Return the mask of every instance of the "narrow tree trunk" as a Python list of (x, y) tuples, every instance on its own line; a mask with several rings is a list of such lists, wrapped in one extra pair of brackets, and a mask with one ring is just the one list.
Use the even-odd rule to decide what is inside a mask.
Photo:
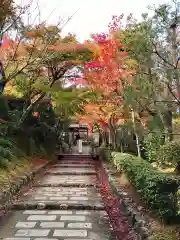
[(101, 137), (101, 132), (100, 128), (98, 124), (95, 124), (97, 128), (99, 136), (99, 140), (98, 147), (101, 145), (100, 142), (100, 140), (102, 136)]
[(114, 133), (112, 128), (109, 124), (109, 144), (112, 148), (114, 151), (115, 147), (114, 138)]
[(173, 111), (169, 110), (167, 111), (163, 114), (165, 126), (166, 134), (167, 132), (165, 140), (166, 141), (168, 142), (173, 140), (173, 138), (172, 131), (173, 133), (172, 126), (172, 112)]
[(135, 114), (133, 108), (132, 111), (132, 119), (134, 131), (136, 139), (136, 145), (139, 158), (140, 157), (141, 157), (140, 141), (139, 135), (136, 128)]
[(105, 141), (105, 145), (107, 148), (108, 144), (108, 135), (107, 131), (104, 131)]
[(178, 54), (178, 49), (177, 32), (177, 24), (173, 24), (171, 27), (172, 31), (171, 39), (172, 43), (171, 47), (172, 57), (172, 63), (174, 66), (174, 74), (176, 86), (176, 95), (178, 99), (179, 102), (180, 100), (180, 86), (179, 71), (177, 61), (177, 57), (179, 57)]
[(0, 60), (0, 71), (1, 77), (0, 82), (1, 86), (0, 93), (3, 93), (7, 80), (5, 74), (3, 66), (3, 64)]
[(40, 102), (45, 96), (47, 94), (43, 93), (36, 99), (36, 100), (29, 105), (23, 113), (20, 119), (19, 124), (20, 125), (24, 122), (28, 115), (36, 104)]
[(105, 133), (101, 128), (100, 132), (101, 138), (101, 146), (99, 147), (105, 147), (106, 145), (106, 138)]
[(113, 120), (113, 116), (111, 116), (108, 122), (110, 135), (111, 137), (111, 143), (114, 151), (115, 150), (116, 150), (117, 146), (117, 142), (116, 139), (117, 141), (116, 137), (117, 139), (116, 134), (116, 129), (112, 121)]

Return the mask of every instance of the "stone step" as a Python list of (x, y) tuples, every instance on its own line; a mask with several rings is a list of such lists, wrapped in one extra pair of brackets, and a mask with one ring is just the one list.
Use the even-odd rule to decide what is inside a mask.
[(89, 154), (85, 154), (81, 153), (81, 154), (76, 153), (76, 154), (71, 153), (67, 154), (69, 153), (65, 154), (59, 154), (57, 153), (56, 155), (61, 157), (68, 158), (77, 158), (82, 157), (87, 158), (91, 158), (91, 155)]
[(83, 165), (81, 168), (77, 168), (76, 166), (76, 168), (72, 167), (63, 167), (49, 168), (49, 170), (58, 171), (62, 172), (63, 171), (67, 171), (71, 172), (75, 171), (78, 172), (85, 171), (90, 172), (94, 171), (95, 173), (95, 169), (94, 168), (86, 169), (88, 168), (83, 168)]
[(60, 168), (58, 167), (65, 168), (72, 168), (70, 167), (77, 168), (85, 168), (89, 169), (87, 168), (91, 169), (95, 167), (94, 166), (93, 164), (72, 164), (62, 163), (58, 163), (60, 164), (56, 164), (50, 167), (53, 168)]
[(45, 175), (58, 175), (62, 176), (67, 175), (73, 175), (71, 176), (76, 175), (80, 175), (85, 176), (92, 175), (96, 175), (96, 172), (70, 172), (66, 171), (68, 172), (62, 172), (64, 171), (61, 172), (51, 171), (47, 171), (46, 170)]
[(49, 169), (44, 173), (46, 174), (50, 174), (65, 175), (92, 175), (96, 174), (96, 173), (95, 169), (91, 168), (92, 169), (82, 168), (78, 168), (70, 167), (72, 168), (68, 167), (70, 168), (61, 167), (63, 168), (58, 167), (60, 168), (53, 168)]
[(59, 164), (68, 164), (66, 165), (73, 164), (86, 165), (90, 165), (94, 166), (94, 162), (90, 161), (79, 161), (75, 160), (77, 161), (67, 160), (66, 161), (62, 160), (64, 161), (59, 161), (58, 165)]
[(83, 176), (79, 175), (66, 175), (59, 177), (61, 176), (51, 175), (47, 175), (37, 183), (41, 184), (39, 185), (48, 184), (53, 184), (51, 185), (58, 184), (71, 184), (72, 186), (78, 184), (95, 184), (97, 183), (97, 179), (95, 175), (91, 176), (93, 175), (87, 176), (88, 175)]
[(32, 187), (68, 187), (66, 188), (71, 187), (93, 187), (97, 188), (99, 187), (98, 184), (94, 184), (88, 183), (87, 184), (83, 183), (78, 183), (70, 184), (72, 183), (66, 184), (68, 183), (64, 184), (63, 183), (57, 184), (53, 184), (49, 183), (51, 184), (39, 183), (35, 183), (37, 184), (32, 185)]
[(72, 193), (76, 193), (79, 194), (77, 193), (88, 192), (99, 193), (99, 189), (94, 187), (94, 184), (93, 187), (86, 187), (88, 186), (82, 187), (72, 187), (74, 188), (65, 186), (55, 187), (57, 186), (49, 187), (39, 187), (33, 188), (27, 191), (29, 192), (25, 193), (25, 194), (29, 193), (32, 194), (33, 192), (38, 193), (38, 192), (42, 193), (46, 193), (48, 192), (52, 193), (52, 192), (56, 194)]
[(17, 202), (13, 202), (13, 203), (10, 208), (12, 209), (10, 210), (37, 210), (35, 209), (44, 210), (62, 210), (60, 209), (67, 210), (105, 210), (105, 207), (103, 203), (96, 201), (98, 202), (92, 201), (93, 202), (76, 203), (64, 202), (60, 203), (50, 202), (46, 202), (40, 201), (42, 202), (26, 201), (15, 201)]
[(53, 240), (81, 240), (110, 240), (114, 240), (116, 239), (111, 227), (107, 213), (104, 211), (95, 211), (65, 210), (27, 210), (23, 211), (13, 211), (3, 218), (6, 223), (0, 227), (0, 233), (1, 239), (6, 240)]
[(27, 192), (23, 192), (18, 199), (11, 204), (11, 210), (8, 215), (3, 217), (3, 222), (6, 224), (0, 224), (0, 239), (5, 240), (88, 240), (116, 240), (115, 234), (112, 232), (112, 228), (102, 200), (100, 192), (93, 160), (87, 155), (71, 155), (67, 154), (62, 156), (58, 155), (60, 159), (57, 164), (53, 164), (46, 168), (44, 177), (36, 182)]
[(21, 195), (21, 201), (27, 201), (27, 200), (39, 202), (46, 202), (65, 203), (69, 203), (73, 204), (82, 203), (82, 204), (96, 201), (97, 202), (102, 202), (100, 192), (99, 194), (98, 189), (97, 189), (93, 187), (79, 188), (71, 188), (63, 187), (59, 188), (53, 187), (37, 187), (39, 188), (34, 188), (25, 193), (24, 192), (22, 197)]
[(79, 160), (77, 159), (84, 160), (91, 160), (92, 162), (92, 158), (87, 155), (72, 155), (74, 156), (70, 155), (65, 155), (61, 156), (63, 155), (58, 155), (57, 158), (59, 160), (69, 159), (70, 160)]

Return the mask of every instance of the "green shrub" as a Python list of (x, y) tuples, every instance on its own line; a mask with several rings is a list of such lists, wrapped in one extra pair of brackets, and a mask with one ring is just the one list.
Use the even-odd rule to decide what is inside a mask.
[(178, 211), (177, 195), (178, 187), (179, 183), (177, 179), (173, 176), (162, 173), (155, 169), (152, 165), (141, 158), (129, 154), (121, 153), (112, 153), (113, 161), (116, 167), (127, 175), (129, 180), (136, 189), (138, 193), (139, 193), (141, 197), (150, 208), (162, 218), (166, 221), (170, 221), (177, 217)]
[(7, 148), (11, 148), (13, 146), (11, 142), (7, 139), (0, 137), (0, 146)]
[(13, 156), (13, 154), (10, 150), (10, 149), (2, 147), (1, 145), (0, 147), (0, 157), (10, 160), (12, 160)]
[(171, 166), (175, 166), (180, 165), (180, 141), (177, 141), (177, 140), (168, 143), (160, 147), (160, 148), (157, 155), (157, 161), (159, 164), (160, 165)]
[(10, 163), (8, 160), (2, 157), (0, 157), (0, 168), (5, 169), (7, 169), (9, 167)]
[(146, 154), (148, 158), (148, 161), (152, 163), (152, 162), (156, 162), (157, 158), (157, 152), (160, 148), (162, 145), (163, 141), (163, 137), (161, 133), (151, 133), (147, 135), (146, 134), (144, 141), (145, 149), (147, 153)]

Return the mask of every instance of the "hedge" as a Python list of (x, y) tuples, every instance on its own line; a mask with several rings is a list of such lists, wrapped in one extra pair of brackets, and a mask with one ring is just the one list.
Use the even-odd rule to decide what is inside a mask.
[(175, 140), (161, 146), (157, 154), (157, 163), (158, 161), (160, 165), (171, 166), (177, 167), (177, 165), (180, 165), (180, 140)]
[(140, 195), (142, 199), (147, 205), (151, 209), (158, 215), (166, 222), (179, 221), (178, 212), (178, 208), (177, 193), (179, 184), (179, 180), (174, 176), (159, 172), (159, 171), (152, 166), (152, 165), (141, 158), (129, 154), (121, 153), (112, 153), (112, 159), (113, 163), (119, 171), (121, 171), (125, 173), (132, 184)]

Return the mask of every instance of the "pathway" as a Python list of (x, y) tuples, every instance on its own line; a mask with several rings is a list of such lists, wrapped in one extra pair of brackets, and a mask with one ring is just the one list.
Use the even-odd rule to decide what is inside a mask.
[(44, 177), (18, 199), (18, 201), (14, 202), (14, 208), (4, 219), (0, 227), (0, 239), (9, 240), (93, 240), (114, 240), (115, 238), (110, 228), (109, 220), (102, 201), (101, 196), (98, 190), (98, 186), (93, 161), (89, 157), (82, 154), (81, 156), (75, 155), (66, 155), (63, 159), (52, 165), (45, 170)]

